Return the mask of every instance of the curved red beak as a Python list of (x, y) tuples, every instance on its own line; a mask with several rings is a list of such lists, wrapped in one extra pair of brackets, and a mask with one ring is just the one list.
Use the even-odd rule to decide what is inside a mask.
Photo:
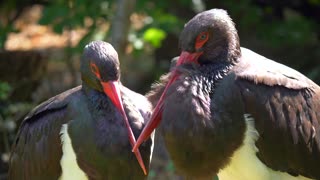
[[(111, 100), (116, 107), (122, 114), (124, 118), (124, 120), (128, 133), (130, 143), (132, 147), (135, 145), (136, 141), (125, 112), (123, 106), (120, 93), (120, 86), (118, 81), (110, 81), (106, 82), (101, 82), (104, 92)], [(135, 150), (134, 153), (139, 163), (139, 164), (143, 171), (146, 176), (147, 174), (147, 172), (142, 158), (139, 150)]]
[[(167, 84), (164, 91), (161, 96), (152, 114), (150, 121), (147, 123), (139, 137), (136, 144), (134, 146), (132, 151), (135, 152), (137, 151), (139, 147), (145, 140), (149, 138), (149, 137), (153, 131), (159, 124), (161, 120), (162, 116), (164, 97), (166, 93), (169, 86), (179, 77), (179, 74), (175, 69), (172, 73), (171, 78)], [(180, 56), (177, 62), (176, 66), (178, 66), (185, 63), (193, 62), (197, 62), (198, 59), (202, 52), (188, 53), (190, 52), (183, 51), (180, 55)]]

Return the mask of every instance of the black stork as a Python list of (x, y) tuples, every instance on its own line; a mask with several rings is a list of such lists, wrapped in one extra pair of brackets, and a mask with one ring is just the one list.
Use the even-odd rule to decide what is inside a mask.
[(28, 114), (20, 126), (15, 143), (13, 145), (9, 168), (9, 179), (15, 180), (54, 179), (78, 180), (83, 179), (144, 179), (150, 163), (152, 140), (148, 139), (141, 149), (134, 154), (131, 150), (135, 142), (135, 137), (138, 137), (151, 114), (151, 105), (145, 97), (130, 90), (121, 84), (120, 77), (118, 54), (110, 44), (102, 41), (93, 41), (86, 46), (81, 61), (81, 69), (82, 85), (69, 90), (50, 99), (41, 104)]
[(160, 130), (164, 135), (164, 139), (170, 155), (178, 171), (189, 177), (204, 178), (218, 174), (219, 179), (256, 180), (290, 179), (320, 179), (320, 87), (303, 75), (290, 68), (266, 58), (250, 50), (240, 47), (238, 35), (234, 24), (225, 10), (213, 9), (198, 14), (186, 24), (181, 34), (179, 42), (182, 51), (174, 70), (170, 74), (169, 79), (164, 79), (164, 84), (156, 86), (149, 95), (151, 100), (159, 99), (151, 118), (138, 139), (133, 151), (145, 140), (162, 119)]

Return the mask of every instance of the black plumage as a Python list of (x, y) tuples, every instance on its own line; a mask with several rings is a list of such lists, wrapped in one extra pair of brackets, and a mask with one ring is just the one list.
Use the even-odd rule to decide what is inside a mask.
[[(140, 167), (134, 153), (131, 152), (133, 142), (130, 142), (130, 129), (136, 138), (139, 134), (150, 116), (151, 105), (145, 97), (130, 90), (121, 84), (119, 80), (120, 76), (118, 55), (111, 45), (105, 42), (99, 41), (93, 41), (85, 47), (83, 57), (81, 61), (81, 73), (83, 82), (82, 86), (71, 89), (44, 102), (29, 113), (22, 123), (18, 132), (17, 137), (12, 149), (9, 167), (9, 179), (58, 179), (68, 178), (77, 179), (81, 173), (74, 173), (70, 164), (75, 163), (84, 173), (84, 177), (91, 179), (145, 179), (146, 177)], [(147, 142), (140, 148), (142, 158), (148, 171), (150, 161), (152, 140), (149, 138)], [(76, 157), (72, 157), (68, 145), (72, 148)], [(128, 119), (130, 127), (128, 129), (125, 124), (125, 118)]]
[(148, 97), (156, 106), (151, 119), (142, 132), (134, 149), (149, 135), (162, 119), (159, 130), (164, 134), (164, 139), (171, 157), (179, 172), (191, 178), (209, 178), (217, 174), (219, 178), (244, 179), (288, 179), (305, 177), (309, 178), (320, 179), (320, 173), (318, 163), (320, 159), (320, 87), (299, 72), (261, 56), (245, 48), (240, 48), (239, 39), (234, 24), (225, 10), (213, 9), (198, 14), (187, 23), (180, 37), (180, 44), (182, 52), (176, 66), (169, 75), (165, 75), (159, 84), (154, 85)]

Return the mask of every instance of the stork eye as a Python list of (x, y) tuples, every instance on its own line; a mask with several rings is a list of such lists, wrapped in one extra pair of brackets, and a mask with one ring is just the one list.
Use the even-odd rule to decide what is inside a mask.
[(195, 49), (199, 49), (200, 48), (208, 41), (209, 37), (209, 33), (206, 31), (204, 32), (202, 32), (197, 36), (195, 45)]
[(95, 75), (98, 79), (101, 79), (100, 73), (98, 68), (97, 65), (91, 62), (90, 61), (90, 66), (91, 70)]
[(207, 36), (207, 34), (201, 34), (200, 38), (201, 40), (205, 40)]

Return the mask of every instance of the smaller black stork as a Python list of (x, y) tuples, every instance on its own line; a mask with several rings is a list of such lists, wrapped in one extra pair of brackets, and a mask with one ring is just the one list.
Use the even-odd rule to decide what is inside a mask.
[(219, 179), (256, 180), (262, 180), (285, 179), (289, 180), (300, 179), (320, 179), (320, 87), (303, 75), (292, 69), (268, 59), (240, 46), (239, 38), (234, 24), (225, 10), (213, 9), (198, 14), (186, 24), (180, 36), (181, 55), (170, 75), (164, 77), (163, 83), (155, 87), (149, 94), (151, 101), (159, 100), (150, 120), (139, 137), (133, 151), (145, 140), (162, 119), (160, 128), (170, 155), (177, 169), (180, 173), (192, 178), (210, 178), (218, 173)]
[[(118, 55), (111, 44), (101, 41), (93, 41), (85, 47), (81, 63), (82, 86), (71, 89), (48, 100), (37, 107), (27, 115), (21, 125), (12, 149), (9, 167), (9, 179), (15, 180), (44, 179), (123, 179), (145, 179), (149, 165), (152, 149), (152, 139), (148, 140), (139, 151), (134, 154), (131, 151), (132, 147), (150, 115), (151, 105), (145, 97), (130, 90), (121, 84)], [(139, 163), (142, 169), (138, 167)]]

